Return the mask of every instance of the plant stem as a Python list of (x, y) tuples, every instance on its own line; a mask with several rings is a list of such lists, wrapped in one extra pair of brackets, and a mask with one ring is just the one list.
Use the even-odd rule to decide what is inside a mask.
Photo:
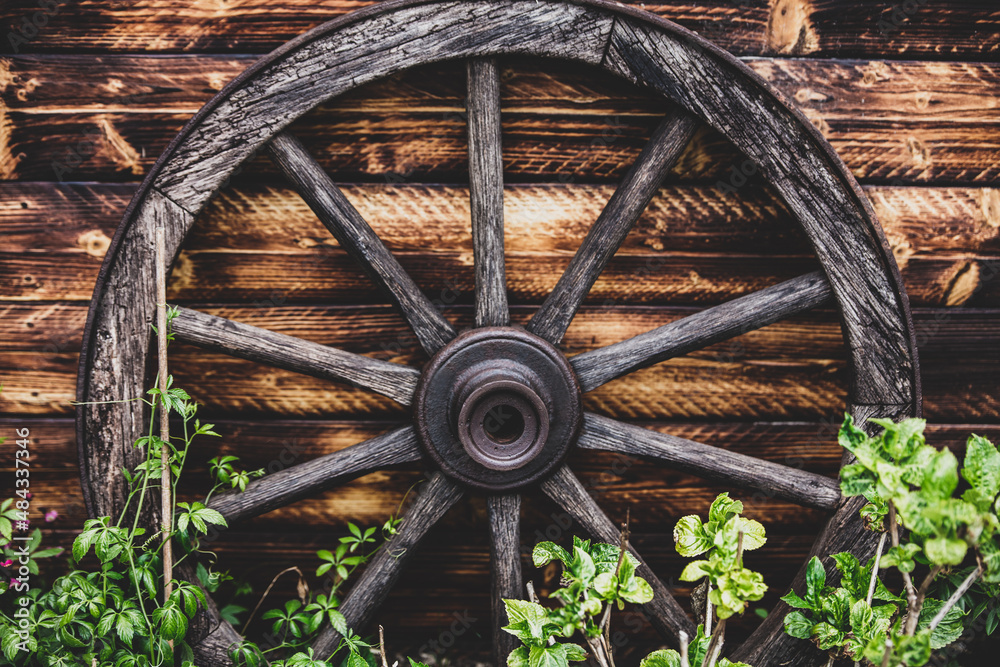
[(825, 667), (833, 667), (834, 663), (835, 660), (833, 655), (830, 655)]
[(705, 605), (705, 633), (710, 635), (712, 632), (712, 607), (709, 599), (709, 595), (711, 591), (711, 584), (709, 580), (706, 580)]
[(936, 565), (930, 571), (923, 581), (917, 593), (915, 604), (909, 609), (906, 624), (906, 634), (910, 636), (915, 634), (923, 604), (926, 594), (933, 581), (944, 568), (940, 565)]
[[(628, 548), (629, 536), (630, 509), (626, 508), (626, 521), (621, 525), (620, 538), (620, 551), (614, 574), (616, 580), (620, 573), (626, 554)], [(606, 641), (609, 630), (610, 617), (613, 604), (609, 602), (606, 608), (600, 624), (601, 629)]]
[(682, 630), (679, 633), (680, 652), (681, 660), (681, 667), (690, 667), (688, 654), (689, 640), (687, 633)]
[(388, 667), (385, 644), (383, 627), (380, 623), (379, 627), (379, 631), (380, 653), (381, 657), (382, 667)]
[(982, 565), (977, 565), (977, 567), (969, 574), (934, 617), (927, 628), (932, 631), (940, 624), (946, 615), (984, 572)]
[(276, 575), (272, 580), (251, 613), (248, 617), (240, 633), (241, 635), (245, 635), (247, 628), (255, 614), (259, 609), (264, 600), (279, 578), (284, 574), (291, 571), (296, 571), (300, 578), (305, 578), (299, 567), (293, 566), (283, 570)]
[(888, 667), (892, 652), (893, 646), (891, 640), (887, 639), (885, 645), (886, 646), (881, 664), (881, 667)]
[(869, 607), (871, 606), (878, 578), (879, 564), (887, 537), (887, 532), (882, 532), (877, 548), (876, 552), (866, 600)]
[[(899, 547), (899, 539), (895, 508), (893, 503), (889, 500), (888, 505), (888, 519), (889, 519), (892, 542), (894, 547)], [(902, 576), (906, 590), (908, 603), (908, 607), (912, 608), (916, 603), (916, 591), (911, 577), (909, 573), (900, 571)]]
[(171, 477), (169, 449), (170, 436), (169, 413), (163, 401), (163, 396), (167, 390), (168, 365), (167, 360), (166, 272), (165, 243), (165, 233), (163, 227), (157, 227), (155, 234), (155, 278), (157, 294), (156, 308), (158, 355), (158, 380), (162, 410), (160, 416), (161, 462), (161, 511), (162, 551), (164, 590), (164, 604), (172, 592), (172, 580), (173, 560), (171, 538), (172, 524)]
[(715, 667), (724, 643), (725, 628), (727, 619), (721, 619), (717, 624), (706, 653), (707, 659), (706, 667)]

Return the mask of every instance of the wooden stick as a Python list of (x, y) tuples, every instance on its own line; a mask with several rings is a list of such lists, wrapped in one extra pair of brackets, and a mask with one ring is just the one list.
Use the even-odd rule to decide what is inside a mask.
[(380, 651), (381, 657), (382, 667), (388, 667), (385, 644), (383, 627), (380, 623), (379, 628), (379, 633)]
[(877, 575), (882, 554), (887, 537), (887, 532), (882, 532), (877, 548), (868, 590), (866, 601), (869, 607), (870, 607), (872, 603), (878, 577)]
[(927, 628), (932, 631), (941, 623), (946, 615), (950, 610), (984, 572), (984, 567), (980, 564), (967, 577), (953, 594), (949, 598), (944, 605), (933, 618)]
[(679, 633), (679, 643), (680, 653), (681, 667), (690, 667), (689, 658), (688, 656), (689, 640), (687, 633), (682, 630)]
[[(163, 548), (164, 603), (172, 592), (172, 570), (173, 566), (172, 545), (170, 537), (172, 525), (171, 474), (168, 449), (169, 443), (169, 413), (161, 397), (160, 406), (160, 438), (163, 444), (161, 448), (161, 525)], [(159, 389), (162, 394), (166, 394), (168, 373), (167, 354), (166, 276), (165, 233), (163, 227), (157, 227), (155, 235), (155, 251), (157, 340), (158, 346), (158, 381)]]

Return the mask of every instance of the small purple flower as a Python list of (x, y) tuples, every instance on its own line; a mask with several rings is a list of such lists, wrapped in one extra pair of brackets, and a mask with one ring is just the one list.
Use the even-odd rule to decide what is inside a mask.
[(50, 523), (54, 521), (58, 518), (59, 514), (56, 510), (52, 509), (45, 513), (44, 517), (46, 522)]
[(2, 562), (0, 562), (0, 567), (11, 567), (13, 563), (14, 562), (10, 559), (7, 560)]

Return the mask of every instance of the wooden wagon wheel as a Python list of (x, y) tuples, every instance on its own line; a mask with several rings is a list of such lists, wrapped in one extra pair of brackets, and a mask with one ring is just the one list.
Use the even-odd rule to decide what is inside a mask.
[[(914, 416), (920, 403), (917, 364), (907, 300), (891, 254), (865, 195), (829, 146), (803, 115), (736, 59), (687, 30), (640, 11), (599, 0), (401, 0), (375, 5), (311, 30), (255, 64), (206, 105), (167, 148), (130, 204), (100, 273), (87, 324), (78, 385), (78, 434), (84, 491), (91, 514), (115, 513), (126, 495), (120, 468), (137, 463), (131, 444), (142, 432), (142, 410), (135, 402), (114, 403), (141, 394), (154, 307), (153, 230), (165, 226), (169, 253), (174, 256), (197, 214), (241, 162), (265, 150), (345, 249), (386, 292), (433, 360), (422, 370), (379, 361), (189, 310), (175, 321), (177, 338), (244, 358), (372, 390), (413, 409), (414, 424), (262, 479), (238, 495), (220, 497), (212, 504), (231, 521), (252, 517), (381, 467), (428, 458), (441, 468), (420, 491), (397, 536), (369, 565), (341, 607), (352, 627), (364, 627), (397, 578), (413, 545), (470, 487), (488, 493), (495, 623), (502, 621), (501, 597), (522, 596), (519, 552), (519, 488), (535, 483), (596, 537), (613, 542), (617, 530), (562, 461), (570, 446), (652, 457), (692, 473), (833, 512), (813, 552), (870, 548), (852, 502), (842, 502), (836, 480), (581, 412), (580, 394), (640, 368), (716, 343), (833, 300), (839, 308), (850, 359), (849, 411), (862, 418)], [(282, 128), (323, 101), (394, 71), (447, 59), (467, 59), (471, 203), (476, 285), (474, 329), (458, 336), (300, 143)], [(567, 358), (556, 348), (583, 299), (700, 123), (712, 125), (754, 162), (797, 218), (824, 268), (607, 347)], [(566, 59), (605, 69), (670, 100), (671, 108), (591, 229), (563, 276), (525, 329), (509, 326), (504, 277), (498, 57), (506, 54)], [(815, 664), (818, 656), (782, 633), (780, 611), (773, 612), (735, 656), (757, 664)], [(657, 596), (646, 606), (653, 623), (669, 637), (691, 628), (689, 620), (657, 577), (643, 564), (641, 574), (652, 582)], [(227, 665), (226, 648), (239, 637), (209, 609), (210, 625), (198, 641), (198, 665)], [(507, 634), (493, 633), (499, 663), (512, 646)], [(330, 628), (316, 642), (319, 653), (333, 649), (338, 638)], [(497, 409), (510, 418), (491, 424)]]

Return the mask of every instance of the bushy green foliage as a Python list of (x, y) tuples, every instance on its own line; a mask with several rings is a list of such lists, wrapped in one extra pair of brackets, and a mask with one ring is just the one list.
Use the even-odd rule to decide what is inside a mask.
[[(869, 530), (892, 534), (892, 545), (878, 558), (879, 570), (897, 569), (906, 588), (897, 595), (885, 586), (872, 558), (864, 566), (850, 552), (831, 555), (841, 579), (838, 586), (828, 585), (822, 560), (814, 557), (808, 565), (806, 589), (801, 597), (792, 591), (781, 599), (795, 609), (783, 619), (787, 634), (811, 641), (835, 657), (845, 656), (878, 665), (918, 667), (929, 662), (932, 652), (958, 640), (967, 624), (986, 613), (988, 633), (996, 628), (1000, 610), (989, 606), (990, 594), (1000, 593), (1000, 552), (997, 510), (1000, 505), (1000, 451), (985, 438), (973, 435), (968, 440), (962, 469), (953, 453), (927, 445), (923, 433), (925, 420), (908, 419), (898, 423), (881, 419), (871, 420), (883, 430), (870, 437), (847, 415), (839, 433), (838, 442), (857, 459), (841, 471), (841, 489), (844, 496), (863, 496), (867, 501), (860, 513)], [(965, 568), (956, 581), (953, 570), (971, 558), (979, 565)], [(951, 596), (963, 584), (975, 583), (962, 597)], [(920, 571), (924, 581), (917, 587), (912, 576)]]

